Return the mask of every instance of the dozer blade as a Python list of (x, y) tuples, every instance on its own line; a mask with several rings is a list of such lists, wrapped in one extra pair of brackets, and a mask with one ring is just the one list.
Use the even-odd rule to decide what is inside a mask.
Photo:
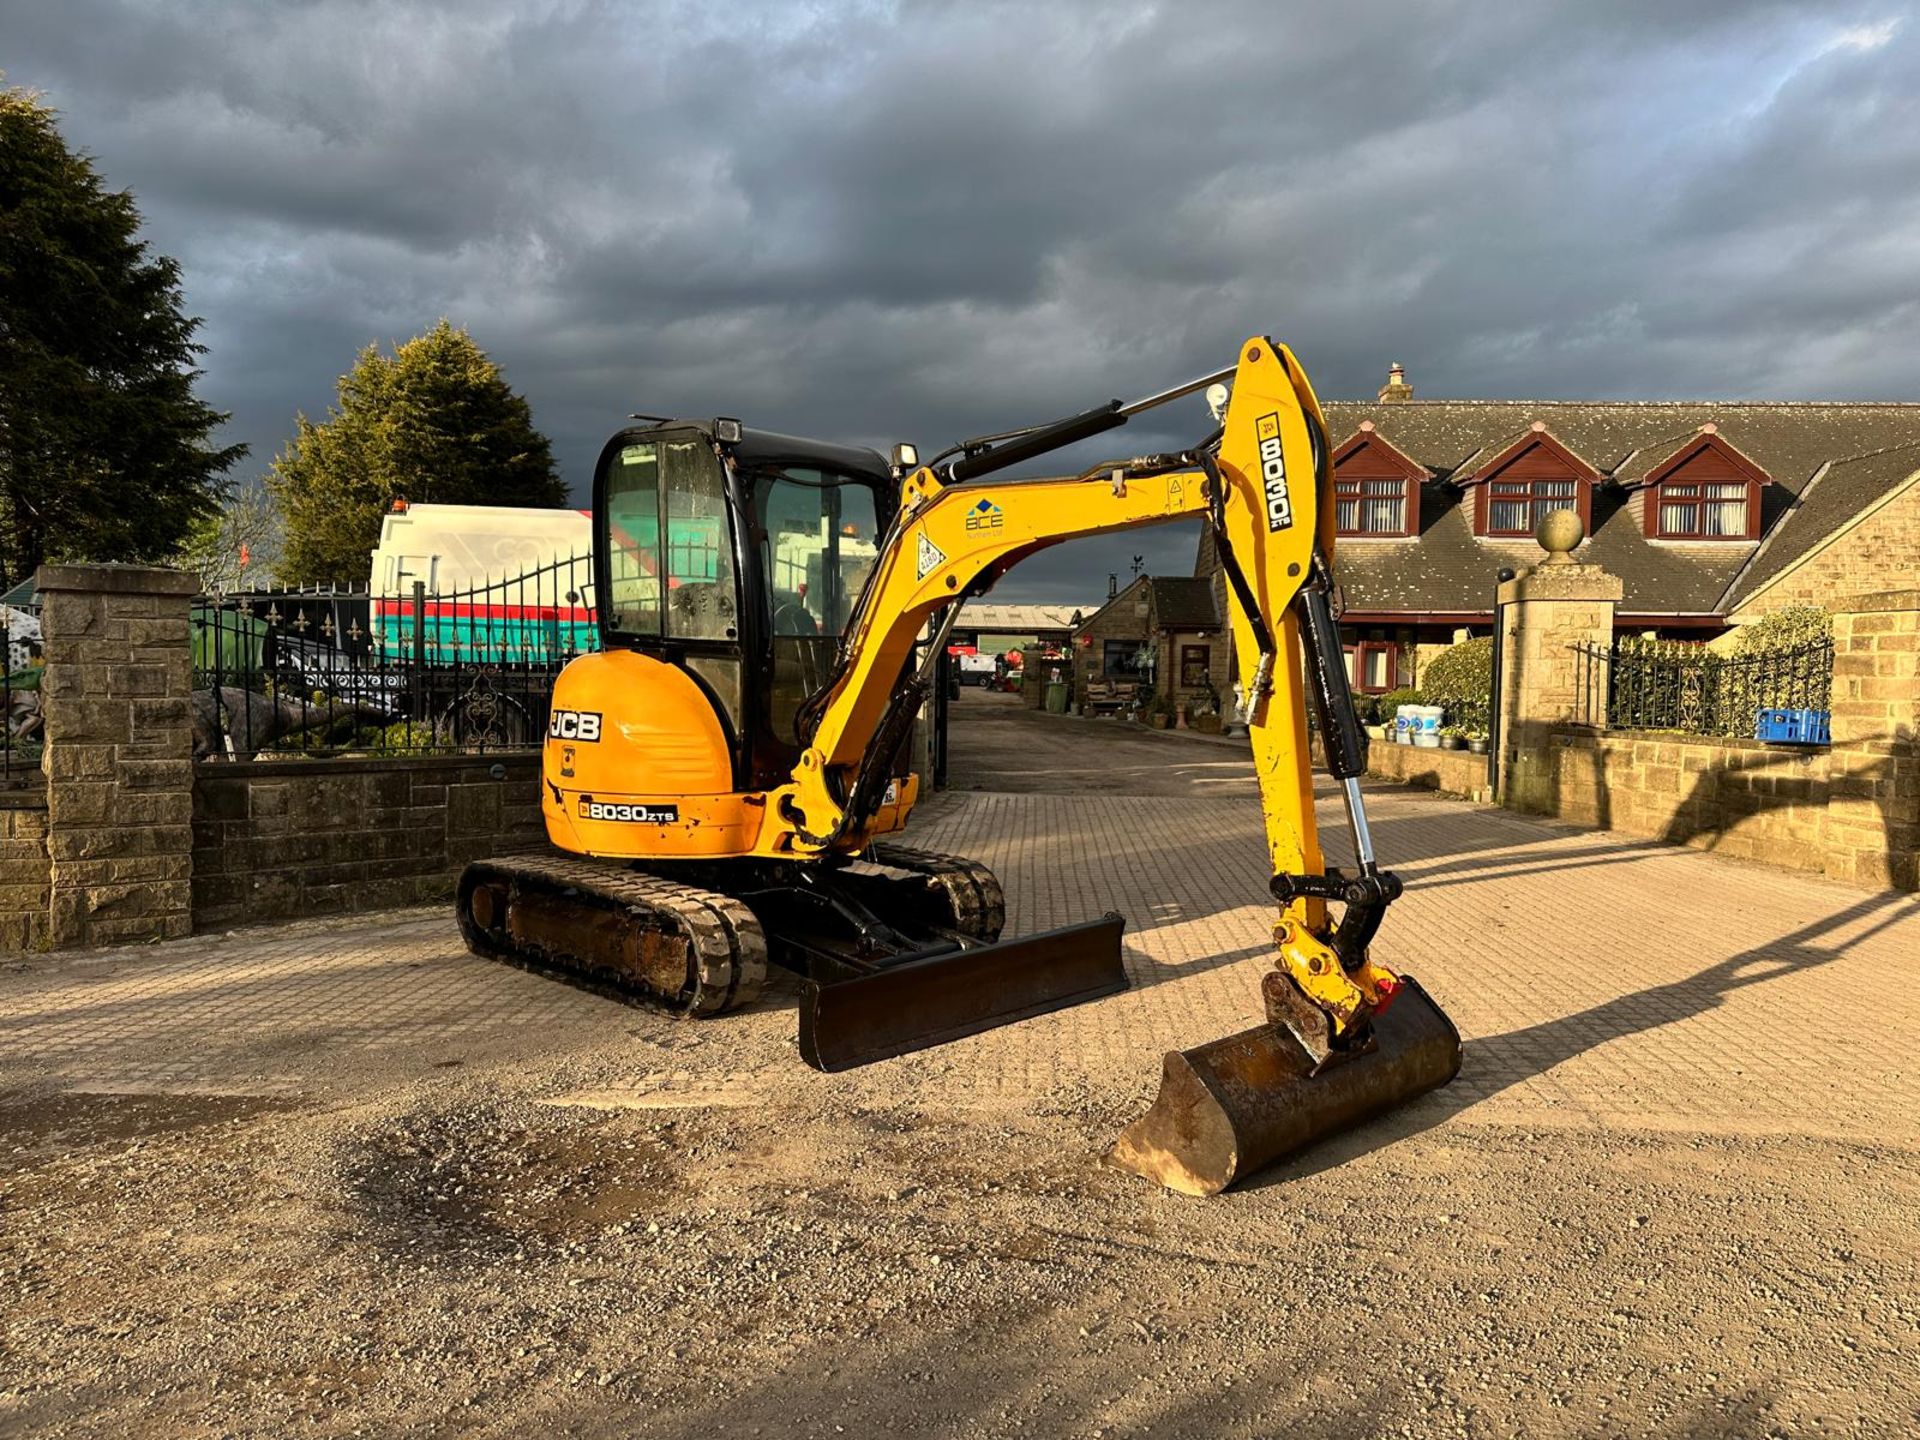
[(1151, 1109), (1121, 1134), (1109, 1157), (1120, 1166), (1187, 1195), (1211, 1195), (1286, 1156), (1450, 1082), (1462, 1061), (1459, 1035), (1452, 1023), (1417, 983), (1402, 974), (1403, 989), (1373, 1022), (1373, 1045), (1358, 1054), (1337, 1060), (1316, 1075), (1309, 1055), (1286, 1028), (1266, 1024), (1165, 1058), (1161, 1089)]
[(1103, 919), (1018, 939), (935, 954), (903, 956), (868, 973), (841, 979), (803, 981), (799, 1016), (799, 1045), (803, 1058), (816, 1069), (831, 1072), (889, 1058), (1122, 991), (1129, 985), (1121, 958), (1122, 916), (1110, 913)]

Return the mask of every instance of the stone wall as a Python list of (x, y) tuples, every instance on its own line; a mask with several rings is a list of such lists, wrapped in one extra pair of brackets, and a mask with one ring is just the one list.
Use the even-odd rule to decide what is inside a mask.
[(449, 898), (460, 869), (473, 858), (546, 845), (539, 805), (539, 755), (201, 763), (196, 776), (193, 813), (192, 914), (196, 928), (213, 928), (299, 916), (392, 907)]
[(1148, 578), (1139, 577), (1077, 630), (1071, 641), (1075, 707), (1086, 703), (1088, 682), (1101, 677), (1105, 642), (1112, 640), (1126, 640), (1137, 646), (1146, 642), (1149, 624)]
[(1368, 750), (1368, 772), (1369, 776), (1474, 799), (1486, 798), (1489, 792), (1488, 757), (1468, 752), (1403, 745), (1384, 739), (1370, 739)]
[(1803, 870), (1871, 888), (1920, 888), (1920, 590), (1854, 596), (1834, 601), (1835, 657), (1829, 747), (1812, 748), (1666, 732), (1605, 731), (1565, 722), (1548, 726), (1545, 740), (1525, 767), (1526, 786), (1503, 797), (1511, 804), (1567, 820)]
[(44, 949), (48, 943), (48, 910), (51, 867), (47, 849), (47, 818), (44, 792), (36, 790), (0, 791), (0, 953)]
[(1554, 812), (1561, 820), (1826, 874), (1829, 756), (1824, 748), (1788, 747), (1747, 740), (1718, 739), (1670, 732), (1598, 732), (1585, 727), (1567, 727), (1554, 731), (1546, 754), (1556, 801)]

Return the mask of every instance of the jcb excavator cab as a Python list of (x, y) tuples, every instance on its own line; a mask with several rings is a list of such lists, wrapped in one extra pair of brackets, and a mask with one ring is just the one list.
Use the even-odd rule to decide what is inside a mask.
[(763, 790), (788, 777), (801, 751), (797, 732), (802, 706), (831, 679), (839, 645), (897, 504), (897, 484), (880, 454), (745, 428), (734, 420), (673, 422), (623, 430), (604, 446), (594, 474), (594, 546), (599, 625), (605, 649), (633, 651), (681, 668), (698, 684), (720, 721), (735, 791)]

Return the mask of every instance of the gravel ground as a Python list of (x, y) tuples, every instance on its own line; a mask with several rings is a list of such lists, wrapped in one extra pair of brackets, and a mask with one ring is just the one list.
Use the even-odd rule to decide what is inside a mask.
[[(1433, 1097), (1213, 1202), (1167, 1195), (1098, 1163), (1102, 1147), (1147, 1098), (1151, 1061), (1125, 1082), (1068, 1065), (1020, 1096), (957, 1084), (975, 1051), (958, 1045), (832, 1078), (804, 1070), (793, 1053), (789, 990), (721, 1023), (679, 1024), (560, 988), (551, 1010), (520, 1025), (369, 1046), (290, 1026), (279, 1053), (182, 1026), (178, 1053), (200, 1056), (191, 1081), (89, 1088), (0, 1068), (0, 1432), (37, 1435), (1260, 1436), (1903, 1436), (1919, 1431), (1920, 1295), (1915, 1269), (1920, 1173), (1907, 1132), (1881, 1143), (1767, 1124), (1750, 1127), (1477, 1121)], [(963, 705), (954, 756), (959, 784), (1020, 789), (1053, 766), (1028, 723), (985, 697)], [(1215, 790), (1238, 758), (1228, 749), (1095, 723), (1118, 791), (1135, 765)], [(414, 913), (184, 942), (188, 959), (285, 933), (318, 951), (366, 928), (425, 956), (448, 953), (444, 916)], [(79, 1005), (87, 987), (168, 961), (150, 951), (0, 975)]]

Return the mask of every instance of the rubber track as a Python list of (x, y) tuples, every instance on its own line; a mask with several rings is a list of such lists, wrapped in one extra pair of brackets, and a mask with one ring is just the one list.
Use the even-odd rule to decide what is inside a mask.
[(871, 845), (864, 858), (873, 863), (925, 876), (945, 893), (955, 917), (955, 928), (963, 934), (989, 942), (997, 940), (1005, 924), (1004, 892), (998, 878), (982, 863), (963, 856), (886, 843)]
[(618, 863), (537, 854), (493, 857), (470, 868), (524, 885), (533, 880), (561, 891), (572, 890), (610, 907), (669, 914), (694, 946), (695, 987), (672, 998), (599, 971), (581, 971), (544, 953), (532, 956), (494, 942), (462, 911), (459, 922), (471, 948), (483, 956), (525, 966), (566, 972), (596, 984), (611, 984), (626, 994), (640, 994), (675, 1013), (691, 1016), (714, 1015), (749, 1004), (761, 993), (766, 977), (767, 945), (757, 920), (743, 902), (726, 895), (629, 869)]

